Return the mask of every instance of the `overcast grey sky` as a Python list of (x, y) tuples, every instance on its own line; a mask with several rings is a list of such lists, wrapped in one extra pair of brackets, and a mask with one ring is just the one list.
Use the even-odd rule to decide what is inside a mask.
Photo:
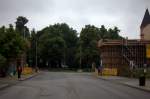
[(30, 29), (34, 28), (37, 30), (39, 30), (51, 24), (65, 22), (75, 29), (79, 32), (80, 32), (83, 27), (87, 24), (91, 24), (96, 26), (99, 27), (102, 25), (113, 28), (114, 26), (118, 26), (121, 30), (120, 36), (121, 35), (125, 37), (128, 36), (128, 38), (139, 38), (139, 28), (145, 12), (145, 8), (149, 8), (150, 11), (150, 0), (0, 0), (0, 26), (5, 25), (7, 25), (16, 21), (17, 16), (26, 16), (29, 21), (27, 25)]

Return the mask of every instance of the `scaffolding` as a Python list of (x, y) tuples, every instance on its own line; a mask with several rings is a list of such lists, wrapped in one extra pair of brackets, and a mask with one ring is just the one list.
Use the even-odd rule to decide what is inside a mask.
[(133, 40), (130, 40), (124, 39), (122, 40), (104, 40), (99, 41), (98, 45), (100, 52), (100, 59), (101, 57), (103, 67), (110, 68), (118, 68), (118, 73), (121, 73), (124, 69), (129, 68), (127, 69), (140, 68), (144, 66), (144, 64), (146, 64), (150, 65), (147, 58), (146, 57), (146, 45), (149, 44), (150, 44), (150, 41)]

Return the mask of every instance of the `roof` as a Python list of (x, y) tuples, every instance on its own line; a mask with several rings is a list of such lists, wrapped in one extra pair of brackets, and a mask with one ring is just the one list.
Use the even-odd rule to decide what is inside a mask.
[(131, 46), (138, 45), (143, 45), (150, 44), (150, 40), (146, 40), (134, 39), (129, 40), (125, 39), (123, 40), (99, 40), (98, 45), (98, 47), (106, 46), (110, 46), (123, 45), (133, 45)]
[(143, 19), (141, 24), (140, 28), (143, 28), (149, 24), (150, 24), (150, 15), (148, 10), (147, 8)]

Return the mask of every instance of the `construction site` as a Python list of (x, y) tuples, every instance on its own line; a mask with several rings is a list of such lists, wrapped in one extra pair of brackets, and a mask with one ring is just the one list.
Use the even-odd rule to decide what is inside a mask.
[(108, 75), (114, 75), (127, 76), (128, 71), (129, 72), (131, 72), (135, 69), (146, 68), (150, 67), (150, 17), (148, 9), (146, 11), (140, 27), (140, 39), (124, 39), (124, 38), (120, 40), (110, 40), (104, 39), (106, 40), (101, 40), (98, 42), (98, 46), (100, 54), (101, 67), (102, 67), (105, 72), (104, 72), (101, 74)]

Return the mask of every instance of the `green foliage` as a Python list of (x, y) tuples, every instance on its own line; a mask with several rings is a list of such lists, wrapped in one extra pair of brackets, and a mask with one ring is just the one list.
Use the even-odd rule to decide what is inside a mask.
[(40, 56), (43, 60), (50, 61), (49, 63), (51, 64), (53, 60), (61, 62), (61, 63), (58, 64), (62, 64), (62, 63), (72, 67), (75, 63), (75, 58), (76, 44), (78, 39), (77, 36), (77, 32), (68, 26), (67, 24), (63, 23), (62, 24), (56, 23), (58, 24), (50, 25), (50, 26), (45, 28), (37, 33), (38, 41), (38, 49)]
[(111, 27), (108, 31), (108, 38), (106, 39), (122, 39), (122, 37), (118, 35), (120, 34), (117, 34), (121, 31), (116, 27), (115, 26), (112, 30)]
[(5, 28), (5, 26), (0, 27), (0, 74), (1, 76), (5, 76), (6, 72), (6, 71), (8, 68), (9, 60), (12, 59), (16, 59), (20, 54), (26, 50), (27, 46), (27, 41), (23, 39), (23, 37), (13, 28), (13, 24), (12, 26), (10, 23), (9, 28)]
[(96, 27), (92, 25), (86, 25), (85, 28), (82, 29), (80, 35), (80, 49), (82, 53), (82, 56), (79, 57), (82, 57), (82, 62), (83, 66), (89, 68), (92, 63), (93, 62), (94, 62), (98, 59), (95, 59), (99, 56), (98, 51), (96, 46), (97, 44), (98, 39), (99, 41), (99, 29)]
[(26, 17), (20, 16), (16, 19), (18, 20), (14, 23), (16, 23), (16, 29), (19, 33), (19, 34), (25, 38), (29, 38), (30, 36), (30, 34), (29, 29), (24, 25), (27, 24), (28, 20)]
[(18, 56), (21, 52), (25, 50), (26, 46), (25, 42), (21, 36), (17, 33), (16, 32), (13, 27), (14, 26), (10, 25), (9, 28), (3, 28), (5, 27), (0, 28), (0, 46), (1, 50), (0, 48), (0, 53), (7, 58), (11, 58), (14, 57), (14, 58)]
[[(97, 44), (98, 40), (103, 39), (119, 39), (123, 38), (119, 35), (120, 30), (117, 27), (106, 29), (104, 25), (103, 24), (100, 28), (93, 26), (95, 25), (87, 25), (81, 30), (80, 37), (77, 36), (77, 31), (68, 26), (66, 23), (59, 23), (46, 27), (40, 31), (39, 30), (36, 34), (35, 30), (31, 30), (31, 36), (29, 29), (25, 26), (28, 22), (28, 18), (21, 16), (19, 16), (16, 21), (16, 28), (14, 29), (13, 25), (10, 24), (9, 28), (4, 27), (0, 27), (0, 64), (2, 64), (6, 62), (9, 58), (16, 58), (23, 52), (27, 52), (27, 59), (29, 64), (29, 60), (32, 60), (32, 65), (35, 65), (36, 48), (38, 51), (38, 62), (43, 64), (38, 64), (44, 67), (47, 63), (50, 67), (61, 67), (62, 64), (65, 65), (69, 66), (71, 68), (78, 68), (78, 66), (80, 62), (81, 59), (83, 68), (86, 67), (90, 68), (92, 63), (94, 63), (98, 64), (99, 62), (99, 52), (97, 48)], [(29, 45), (31, 45), (30, 49), (28, 50)]]
[(27, 53), (28, 53), (27, 59), (30, 66), (35, 66), (36, 64), (36, 46), (37, 38), (35, 30), (34, 29), (31, 31), (31, 35), (30, 40), (29, 40), (31, 45), (30, 48)]
[(4, 67), (6, 63), (6, 58), (0, 54), (0, 69)]
[(6, 75), (5, 76), (6, 72), (5, 71), (7, 67), (6, 65), (7, 59), (3, 56), (0, 54), (0, 77), (5, 77)]
[(24, 28), (24, 26), (28, 21), (28, 19), (26, 17), (20, 16), (17, 18), (16, 24), (16, 28), (20, 30)]
[(106, 29), (104, 25), (101, 26), (101, 28), (96, 27), (92, 25), (86, 25), (81, 31), (80, 35), (80, 39), (78, 45), (79, 43), (78, 47), (78, 51), (76, 55), (78, 55), (75, 57), (77, 57), (79, 61), (79, 57), (80, 58), (82, 62), (80, 65), (82, 65), (83, 69), (85, 67), (91, 68), (91, 64), (94, 63), (96, 63), (98, 66), (99, 60), (99, 53), (97, 48), (97, 44), (98, 40), (103, 39), (120, 39), (123, 37), (119, 36), (119, 34), (120, 30), (116, 27), (115, 26), (112, 30), (111, 28), (107, 29)]
[(119, 35), (120, 29), (119, 31), (118, 27), (114, 27), (112, 30), (112, 28), (106, 29), (104, 25), (102, 25), (100, 29), (99, 27), (99, 39), (121, 39), (123, 38)]
[(47, 59), (53, 60), (57, 60), (58, 58), (58, 60), (63, 58), (64, 54), (65, 46), (65, 41), (60, 37), (56, 37), (54, 38), (48, 39), (44, 42), (43, 47), (43, 49), (42, 49), (45, 55), (43, 55), (47, 57)]
[[(119, 36), (119, 34), (120, 30), (116, 27), (115, 27), (112, 29), (106, 29), (104, 25), (103, 24), (100, 28), (93, 26), (95, 25), (87, 25), (82, 29), (80, 34), (80, 38), (77, 37), (77, 32), (64, 23), (61, 24), (57, 23), (58, 24), (50, 25), (50, 26), (43, 29), (37, 33), (38, 43), (38, 52), (40, 59), (41, 57), (44, 62), (44, 60), (49, 62), (50, 63), (49, 61), (55, 60), (60, 62), (65, 64), (71, 67), (72, 68), (77, 68), (79, 64), (79, 61), (82, 57), (82, 63), (83, 67), (90, 67), (93, 62), (97, 64), (99, 63), (99, 53), (97, 48), (97, 44), (98, 40), (103, 39), (120, 39), (123, 37)], [(46, 63), (47, 62), (43, 63), (46, 64)], [(59, 40), (59, 44), (58, 42)]]

